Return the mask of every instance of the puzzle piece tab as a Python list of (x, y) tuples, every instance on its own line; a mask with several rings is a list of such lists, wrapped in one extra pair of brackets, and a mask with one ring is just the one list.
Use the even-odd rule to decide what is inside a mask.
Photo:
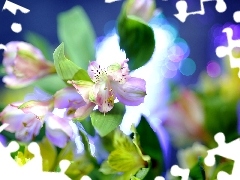
[[(240, 39), (234, 40), (232, 39), (233, 35), (233, 30), (229, 27), (228, 27), (224, 29), (223, 30), (222, 32), (226, 33), (226, 34), (228, 41), (228, 47), (222, 46), (217, 47), (216, 50), (216, 55), (220, 58), (221, 58), (228, 55), (229, 57), (230, 63), (230, 67), (233, 68), (240, 68), (240, 58), (234, 57), (233, 50), (235, 48), (240, 48)], [(240, 70), (238, 74), (238, 75), (240, 79)]]
[[(61, 170), (61, 172), (43, 172), (42, 167), (42, 158), (39, 145), (35, 142), (30, 143), (28, 147), (28, 150), (35, 156), (25, 164), (23, 166), (19, 166), (15, 160), (11, 157), (11, 152), (15, 152), (19, 149), (19, 145), (17, 142), (13, 141), (6, 147), (5, 147), (0, 143), (0, 168), (1, 172), (0, 174), (0, 178), (1, 180), (4, 176), (4, 179), (16, 179), (33, 180), (31, 179), (40, 180), (44, 179), (47, 180), (57, 179), (60, 180), (71, 180), (68, 176), (64, 174), (68, 167), (69, 167), (70, 163), (68, 160), (62, 160), (60, 161), (59, 166)], [(4, 124), (0, 126), (0, 132), (5, 129), (8, 125), (9, 124)]]
[(188, 5), (186, 1), (185, 0), (181, 0), (176, 3), (176, 9), (178, 10), (178, 14), (174, 14), (174, 16), (180, 20), (181, 22), (185, 22), (186, 18), (190, 15), (198, 14), (200, 15), (204, 15), (205, 13), (204, 2), (215, 1), (216, 1), (216, 5), (215, 8), (218, 12), (222, 13), (222, 12), (226, 11), (227, 7), (225, 2), (223, 1), (225, 0), (200, 0), (201, 9), (199, 11), (191, 12), (187, 12)]
[(238, 180), (240, 176), (240, 170), (239, 172), (240, 166), (240, 158), (239, 154), (240, 148), (240, 140), (239, 138), (229, 143), (225, 143), (225, 137), (223, 133), (219, 133), (214, 136), (215, 140), (218, 144), (218, 147), (210, 150), (208, 150), (208, 154), (204, 160), (205, 164), (208, 166), (213, 166), (215, 163), (215, 155), (220, 155), (218, 156), (224, 157), (230, 159), (234, 161), (234, 165), (232, 170), (232, 174), (229, 174), (225, 172), (221, 171), (218, 173), (217, 178), (219, 180)]

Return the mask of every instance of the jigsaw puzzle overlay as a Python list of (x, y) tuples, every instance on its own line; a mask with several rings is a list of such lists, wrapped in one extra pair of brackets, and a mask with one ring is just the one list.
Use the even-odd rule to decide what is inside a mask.
[[(228, 46), (227, 47), (223, 46), (220, 46), (216, 48), (216, 55), (220, 58), (222, 58), (226, 56), (229, 56), (230, 63), (230, 67), (233, 68), (240, 68), (240, 59), (238, 57), (234, 57), (233, 53), (233, 49), (236, 48), (240, 48), (240, 39), (234, 40), (232, 39), (233, 35), (233, 31), (232, 28), (228, 27), (222, 30), (223, 33), (226, 33), (227, 38), (228, 42)], [(240, 70), (238, 74), (238, 75), (240, 79)]]
[[(11, 152), (15, 152), (19, 149), (19, 145), (17, 142), (13, 141), (6, 147), (5, 147), (0, 143), (0, 168), (1, 170), (0, 179), (11, 179), (11, 180), (15, 179), (34, 180), (32, 179), (38, 180), (42, 179), (49, 180), (55, 179), (62, 180), (71, 180), (68, 176), (64, 174), (68, 167), (69, 167), (70, 163), (68, 160), (62, 160), (59, 165), (61, 170), (62, 171), (58, 173), (52, 172), (43, 172), (42, 167), (42, 158), (40, 153), (40, 149), (37, 143), (33, 142), (29, 144), (28, 149), (34, 156), (31, 160), (28, 161), (25, 165), (21, 166), (18, 165), (15, 160), (11, 157)], [(5, 129), (8, 125), (9, 124), (3, 124), (0, 128), (0, 132)]]

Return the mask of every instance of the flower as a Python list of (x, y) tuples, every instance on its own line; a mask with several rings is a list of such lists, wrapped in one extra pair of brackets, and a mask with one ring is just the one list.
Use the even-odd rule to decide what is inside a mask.
[(142, 103), (146, 94), (146, 90), (145, 86), (146, 84), (145, 80), (138, 78), (132, 77), (129, 75), (129, 71), (127, 63), (128, 59), (124, 61), (115, 63), (110, 65), (105, 68), (101, 68), (101, 67), (96, 61), (90, 62), (88, 69), (88, 73), (92, 81), (92, 82), (80, 80), (78, 81), (72, 80), (67, 82), (71, 84), (76, 88), (78, 93), (82, 96), (86, 104), (78, 109), (74, 115), (79, 119), (83, 119), (87, 117), (97, 104), (99, 111), (105, 113), (111, 110), (114, 105), (114, 101), (116, 97), (122, 103), (129, 106), (136, 106)]
[(20, 105), (22, 102), (17, 102), (13, 104), (15, 105), (14, 106), (10, 105), (6, 106), (0, 114), (0, 121), (3, 123), (10, 124), (4, 129), (10, 132), (15, 133), (16, 138), (22, 141), (27, 142), (31, 141), (34, 137), (38, 135), (41, 128), (44, 122), (39, 119), (33, 114), (27, 114), (23, 113), (20, 109), (19, 110), (16, 106)]
[(53, 64), (45, 60), (45, 59), (41, 51), (30, 44), (23, 42), (15, 41), (13, 41), (6, 44), (6, 49), (4, 52), (3, 64), (5, 68), (7, 75), (3, 77), (3, 81), (8, 87), (13, 88), (20, 88), (28, 85), (38, 79), (55, 72), (55, 68)]
[(153, 0), (129, 0), (127, 3), (127, 10), (126, 8), (127, 15), (134, 15), (141, 18), (147, 22), (152, 18), (154, 13), (155, 7), (155, 1)]
[[(35, 88), (34, 92), (26, 95), (25, 100), (27, 102), (21, 103), (22, 102), (16, 103), (12, 103), (12, 105), (8, 105), (0, 115), (2, 122), (9, 124), (6, 130), (12, 132), (16, 132), (16, 137), (20, 140), (28, 142), (32, 140), (34, 136), (38, 135), (41, 128), (45, 122), (46, 128), (46, 135), (49, 140), (55, 145), (61, 148), (65, 146), (69, 139), (73, 137), (73, 131), (71, 123), (72, 118), (71, 113), (68, 117), (68, 112), (66, 113), (67, 108), (59, 109), (54, 107), (54, 99), (58, 99), (58, 102), (63, 102), (62, 97), (55, 97), (51, 96), (43, 91), (37, 88)], [(81, 96), (76, 93), (80, 98), (81, 101)], [(61, 90), (57, 93), (61, 94)], [(66, 101), (66, 96), (62, 96), (64, 97)], [(65, 88), (63, 91), (67, 91)], [(66, 95), (70, 95), (67, 92)]]
[(209, 134), (205, 131), (203, 126), (204, 118), (204, 111), (200, 101), (195, 94), (191, 91), (187, 90), (183, 90), (178, 98), (173, 102), (169, 106), (164, 118), (163, 125), (165, 127), (166, 127), (172, 137), (172, 139), (175, 145), (179, 147), (179, 146), (183, 146), (187, 143), (192, 142), (197, 140), (201, 140), (205, 142), (207, 142), (209, 138)]

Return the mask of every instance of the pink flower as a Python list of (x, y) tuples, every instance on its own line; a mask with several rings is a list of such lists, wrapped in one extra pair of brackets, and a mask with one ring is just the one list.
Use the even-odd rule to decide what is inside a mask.
[(65, 109), (65, 116), (73, 117), (76, 110), (80, 107), (85, 105), (86, 104), (81, 95), (76, 92), (75, 88), (71, 87), (67, 87), (67, 88), (62, 89), (56, 92), (54, 96), (54, 107), (60, 109)]
[(185, 147), (186, 143), (191, 143), (195, 141), (200, 140), (205, 142), (209, 139), (209, 135), (204, 129), (204, 111), (200, 101), (196, 95), (192, 92), (188, 90), (183, 90), (180, 95), (178, 99), (176, 99), (173, 103), (172, 102), (168, 108), (168, 110), (165, 115), (165, 119), (163, 122), (163, 126), (167, 128), (170, 134), (175, 145), (179, 147), (184, 145)]
[(8, 87), (13, 88), (20, 88), (26, 86), (40, 78), (41, 78), (47, 75), (55, 72), (55, 68), (53, 64), (45, 60), (45, 59), (41, 51), (30, 44), (23, 42), (13, 41), (6, 44), (6, 50), (4, 53), (3, 65), (4, 65), (7, 75), (3, 77), (3, 81)]
[(27, 114), (34, 114), (38, 119), (42, 119), (45, 123), (46, 127), (46, 135), (49, 140), (55, 145), (62, 148), (66, 145), (70, 138), (73, 138), (74, 135), (72, 127), (70, 123), (72, 119), (72, 114), (74, 114), (75, 110), (81, 106), (85, 103), (80, 95), (76, 91), (74, 88), (68, 87), (58, 91), (53, 97), (44, 92), (39, 89), (35, 88), (34, 92), (29, 94), (24, 98), (28, 101), (17, 107)]
[(91, 62), (88, 68), (88, 73), (93, 82), (79, 80), (81, 81), (76, 81), (72, 80), (67, 82), (71, 84), (76, 88), (78, 92), (83, 98), (86, 103), (87, 104), (77, 109), (76, 114), (75, 112), (75, 117), (81, 120), (87, 117), (91, 112), (97, 104), (99, 111), (105, 113), (109, 111), (113, 108), (115, 97), (122, 103), (129, 106), (136, 106), (142, 103), (146, 94), (145, 84), (146, 85), (145, 80), (138, 78), (130, 77), (127, 62), (129, 60), (126, 60), (121, 63), (116, 63), (109, 66), (105, 68), (101, 68), (99, 64), (95, 61)]
[(5, 123), (10, 124), (4, 129), (10, 132), (15, 133), (16, 138), (22, 141), (27, 142), (31, 141), (34, 137), (38, 135), (41, 128), (44, 122), (39, 119), (33, 114), (26, 114), (22, 111), (16, 107), (14, 107), (22, 103), (20, 102), (14, 103), (15, 106), (14, 106), (10, 105), (6, 106), (2, 112), (0, 114), (0, 119), (2, 123)]

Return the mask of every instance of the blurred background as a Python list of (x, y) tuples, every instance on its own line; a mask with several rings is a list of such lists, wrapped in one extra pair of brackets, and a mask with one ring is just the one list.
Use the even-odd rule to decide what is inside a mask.
[[(174, 27), (175, 31), (178, 34), (175, 36), (182, 38), (184, 42), (180, 48), (184, 49), (184, 43), (189, 46), (185, 48), (186, 52), (184, 52), (189, 59), (184, 63), (184, 70), (179, 69), (174, 76), (169, 76), (168, 78), (175, 78), (179, 82), (190, 87), (198, 81), (199, 76), (202, 71), (209, 71), (208, 74), (210, 78), (218, 78), (221, 74), (221, 64), (227, 60), (216, 57), (215, 48), (223, 45), (228, 46), (226, 36), (222, 31), (226, 26), (231, 25), (234, 29), (233, 39), (240, 39), (240, 25), (233, 20), (233, 13), (240, 10), (240, 0), (224, 0), (227, 5), (227, 10), (221, 14), (215, 9), (216, 1), (205, 2), (204, 5), (205, 14), (201, 15), (197, 14), (188, 16), (184, 24), (173, 15), (178, 13), (176, 7), (177, 0), (156, 0), (157, 7), (162, 13), (170, 26)], [(24, 14), (19, 11), (14, 15), (7, 10), (2, 10), (0, 14), (0, 44), (6, 44), (11, 41), (25, 41), (27, 33), (33, 32), (45, 37), (53, 46), (55, 49), (60, 43), (57, 34), (57, 15), (62, 12), (66, 11), (77, 5), (82, 6), (89, 18), (95, 31), (98, 40), (109, 34), (116, 25), (116, 20), (120, 12), (124, 0), (111, 3), (106, 3), (102, 0), (43, 0), (39, 1), (21, 0), (13, 0), (11, 1), (30, 10), (30, 13)], [(186, 0), (188, 7), (188, 12), (198, 11), (201, 9), (200, 0)], [(11, 25), (15, 22), (21, 24), (23, 29), (20, 33), (16, 33), (11, 30)], [(153, 103), (158, 95), (153, 94), (153, 98), (149, 100), (149, 104)], [(0, 8), (2, 8), (6, 0), (1, 0), (0, 4)], [(167, 96), (165, 92), (161, 94), (161, 103), (163, 100), (162, 95)], [(185, 97), (184, 97), (182, 102), (188, 104)], [(216, 116), (220, 114), (217, 110)], [(214, 69), (212, 74), (210, 69)], [(237, 118), (234, 117), (234, 123)], [(224, 103), (220, 103), (220, 107)], [(212, 104), (208, 106), (212, 108)], [(160, 105), (155, 105), (159, 108)], [(226, 114), (224, 110), (224, 116)], [(213, 114), (211, 111), (209, 114)], [(2, 54), (2, 49), (0, 53)], [(159, 85), (159, 90), (161, 85)]]
[[(23, 40), (28, 32), (35, 32), (45, 37), (52, 44), (57, 46), (59, 43), (57, 37), (57, 20), (56, 20), (58, 13), (65, 11), (76, 5), (79, 5), (83, 7), (91, 21), (96, 34), (99, 37), (106, 35), (114, 26), (122, 5), (123, 1), (119, 1), (112, 3), (105, 3), (104, 0), (92, 0), (88, 1), (84, 0), (44, 0), (40, 1), (24, 0), (12, 0), (12, 2), (29, 9), (30, 13), (24, 14), (19, 11), (14, 15), (7, 10), (2, 10), (0, 14), (0, 43), (5, 44), (10, 41)], [(216, 1), (205, 2), (204, 5), (205, 11), (205, 15), (189, 15), (184, 23), (181, 22), (173, 15), (177, 13), (176, 4), (177, 0), (156, 0), (157, 6), (163, 13), (170, 24), (175, 27), (179, 34), (179, 37), (183, 38), (187, 43), (190, 49), (189, 57), (193, 60), (196, 66), (195, 70), (186, 76), (179, 72), (178, 73), (178, 77), (183, 84), (190, 85), (195, 83), (201, 70), (206, 69), (207, 63), (214, 61), (220, 63), (215, 54), (215, 47), (223, 43), (223, 40), (216, 42), (216, 37), (221, 35), (222, 27), (227, 24), (236, 24), (233, 19), (233, 13), (238, 10), (240, 10), (240, 1), (237, 0), (233, 1), (226, 1), (227, 9), (224, 13), (218, 13), (215, 8)], [(196, 11), (200, 11), (200, 0), (187, 0), (188, 6), (188, 12)], [(11, 26), (14, 21), (21, 24), (23, 29), (20, 33), (16, 33), (11, 30)], [(0, 1), (0, 7), (2, 8), (5, 2), (4, 0)], [(234, 38), (237, 38), (238, 34), (234, 34)]]

